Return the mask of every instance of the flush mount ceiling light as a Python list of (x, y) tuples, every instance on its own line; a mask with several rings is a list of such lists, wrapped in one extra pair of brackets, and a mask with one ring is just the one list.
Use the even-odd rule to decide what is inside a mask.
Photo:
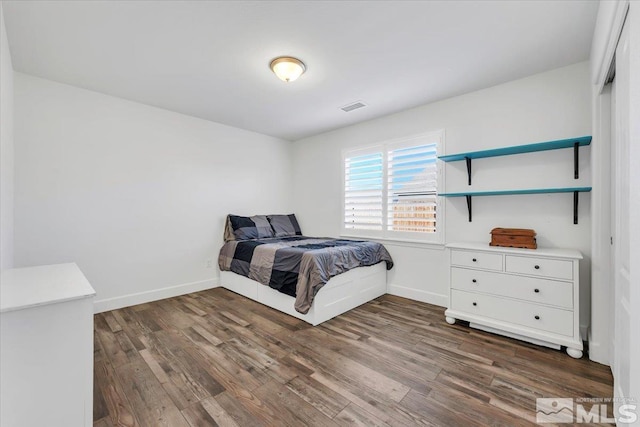
[(306, 68), (303, 62), (296, 58), (290, 57), (279, 57), (270, 62), (270, 67), (277, 77), (286, 82), (291, 82), (297, 79), (305, 72)]

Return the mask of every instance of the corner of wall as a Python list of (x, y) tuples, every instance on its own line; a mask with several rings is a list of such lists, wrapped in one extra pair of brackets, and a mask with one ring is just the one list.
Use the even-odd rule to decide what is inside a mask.
[(14, 148), (13, 125), (13, 67), (4, 20), (4, 16), (1, 1), (0, 4), (0, 162), (1, 177), (0, 182), (0, 269), (13, 268), (13, 227), (14, 220), (13, 216), (14, 204)]

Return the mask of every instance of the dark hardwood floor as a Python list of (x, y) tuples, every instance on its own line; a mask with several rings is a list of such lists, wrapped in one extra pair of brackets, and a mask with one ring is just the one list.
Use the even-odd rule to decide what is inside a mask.
[(584, 359), (574, 360), (565, 353), (474, 330), (459, 324), (452, 326), (444, 322), (443, 308), (387, 295), (315, 327), (223, 289), (215, 289), (95, 315), (94, 426), (201, 426), (348, 425), (435, 426), (535, 425), (535, 398), (540, 397), (600, 398), (612, 396), (612, 379), (609, 368)]

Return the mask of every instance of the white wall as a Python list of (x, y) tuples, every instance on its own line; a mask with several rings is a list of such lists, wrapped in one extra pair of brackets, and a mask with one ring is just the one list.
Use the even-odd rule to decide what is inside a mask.
[[(217, 281), (217, 253), (222, 243), (224, 218), (227, 213), (252, 214), (290, 211), (290, 142), (22, 74), (15, 73), (15, 152), (16, 174), (15, 221), (15, 266), (76, 262), (97, 291), (96, 310), (104, 310), (214, 286)], [(206, 267), (208, 259), (213, 261), (213, 268)]]
[[(591, 131), (591, 105), (588, 63), (585, 62), (413, 109), (295, 142), (293, 149), (295, 210), (298, 214), (303, 232), (312, 235), (339, 235), (341, 223), (341, 153), (343, 149), (444, 128), (446, 135), (446, 153), (452, 153), (589, 135)], [(539, 246), (578, 248), (586, 257), (581, 266), (583, 324), (587, 323), (589, 306), (590, 258), (590, 195), (584, 192), (580, 195), (579, 224), (573, 225), (573, 194), (557, 194), (523, 196), (477, 197), (473, 200), (473, 222), (468, 223), (465, 198), (445, 200), (446, 220), (445, 237), (447, 242), (464, 241), (488, 243), (490, 230), (495, 227), (533, 228), (537, 231)], [(584, 186), (590, 186), (590, 147), (580, 150), (580, 180), (573, 180), (573, 153), (571, 149), (479, 160), (473, 161), (473, 190), (485, 189)], [(388, 242), (387, 246), (397, 264), (389, 275), (389, 288), (391, 292), (444, 306), (448, 303), (447, 253), (439, 246), (425, 246)], [(466, 167), (464, 162), (446, 164), (446, 190), (452, 192), (466, 190)]]
[(13, 232), (14, 188), (14, 152), (13, 129), (13, 67), (7, 37), (1, 3), (0, 4), (0, 175), (0, 269), (11, 268), (13, 264)]

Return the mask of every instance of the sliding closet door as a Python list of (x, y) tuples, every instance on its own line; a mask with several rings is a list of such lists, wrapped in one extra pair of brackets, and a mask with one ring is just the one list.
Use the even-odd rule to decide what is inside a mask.
[[(609, 287), (610, 291), (609, 300), (609, 312), (610, 316), (608, 325), (609, 331), (609, 364), (613, 373), (615, 370), (615, 353), (616, 345), (615, 322), (615, 314), (617, 302), (615, 285), (616, 283), (616, 275), (614, 268), (616, 262), (615, 253), (614, 236), (616, 236), (616, 216), (617, 184), (615, 179), (616, 167), (618, 160), (616, 156), (616, 79), (612, 83), (604, 88), (610, 90), (611, 125), (610, 126), (611, 133), (610, 140), (610, 156), (609, 160), (611, 175), (609, 184), (610, 208), (610, 233), (611, 239), (610, 256)], [(613, 67), (616, 67), (614, 62)]]
[[(612, 124), (615, 130), (612, 140), (612, 182), (613, 192), (612, 196), (613, 206), (612, 216), (613, 250), (614, 314), (614, 343), (613, 372), (615, 380), (614, 391), (615, 398), (631, 398), (631, 363), (639, 362), (630, 360), (632, 335), (631, 324), (630, 241), (630, 206), (629, 201), (631, 196), (630, 185), (630, 71), (629, 30), (627, 24), (623, 29), (616, 51), (616, 73), (613, 89), (614, 110), (615, 120)], [(638, 330), (633, 335), (637, 338)]]

